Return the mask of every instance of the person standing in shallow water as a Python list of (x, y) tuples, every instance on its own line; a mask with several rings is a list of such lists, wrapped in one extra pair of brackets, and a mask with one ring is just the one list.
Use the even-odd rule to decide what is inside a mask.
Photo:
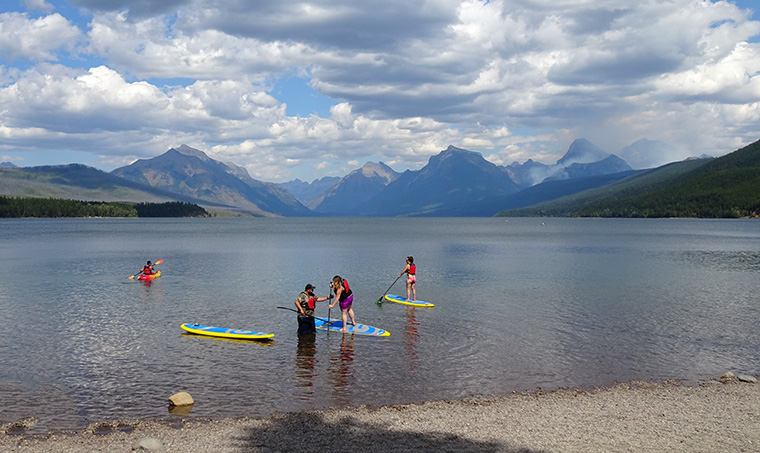
[(326, 301), (332, 298), (332, 294), (328, 297), (317, 297), (313, 291), (316, 287), (311, 284), (307, 284), (304, 291), (299, 294), (295, 301), (295, 304), (298, 310), (298, 334), (316, 333), (316, 330), (314, 316), (314, 310), (316, 306), (316, 302)]
[(330, 308), (339, 303), (341, 310), (342, 326), (341, 332), (347, 332), (347, 318), (350, 317), (352, 325), (356, 325), (354, 314), (352, 307), (353, 297), (353, 293), (346, 280), (337, 275), (333, 279), (331, 286), (332, 289), (335, 293), (335, 301), (329, 305)]
[[(413, 256), (408, 256), (406, 259), (406, 265), (404, 269), (398, 278), (400, 278), (405, 272), (407, 275), (406, 283), (407, 293), (407, 300), (411, 300), (416, 300), (416, 267)], [(410, 292), (412, 297), (411, 299), (410, 298)]]

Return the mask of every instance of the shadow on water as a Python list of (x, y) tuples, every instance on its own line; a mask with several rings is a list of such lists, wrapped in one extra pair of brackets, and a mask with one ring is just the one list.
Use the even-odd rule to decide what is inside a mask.
[(260, 451), (264, 452), (275, 451), (302, 452), (330, 451), (393, 452), (423, 451), (438, 452), (500, 452), (529, 453), (537, 451), (496, 442), (483, 442), (466, 439), (454, 434), (442, 432), (423, 433), (408, 431), (391, 431), (381, 425), (363, 422), (348, 415), (337, 422), (326, 421), (319, 413), (302, 412), (273, 417), (263, 426), (249, 429), (239, 440), (240, 450), (246, 452)]

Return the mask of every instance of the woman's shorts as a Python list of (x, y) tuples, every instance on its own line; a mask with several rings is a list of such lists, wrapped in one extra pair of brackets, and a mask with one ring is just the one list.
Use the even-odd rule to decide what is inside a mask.
[(339, 305), (342, 310), (346, 310), (350, 308), (352, 304), (353, 298), (353, 294), (351, 294), (344, 300), (339, 302)]

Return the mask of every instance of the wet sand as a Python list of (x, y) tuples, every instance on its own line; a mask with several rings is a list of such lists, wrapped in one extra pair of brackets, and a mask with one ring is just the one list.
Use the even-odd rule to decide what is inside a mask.
[(499, 452), (618, 452), (622, 451), (673, 452), (725, 452), (760, 451), (760, 384), (740, 382), (736, 379), (716, 379), (697, 386), (684, 385), (678, 382), (632, 382), (605, 388), (510, 394), (498, 397), (480, 397), (457, 401), (442, 401), (368, 409), (364, 407), (274, 415), (266, 418), (207, 421), (189, 419), (176, 423), (129, 421), (96, 424), (79, 433), (57, 434), (39, 438), (24, 436), (17, 427), (3, 426), (0, 432), (0, 452), (56, 452), (131, 451), (136, 442), (147, 437), (159, 439), (166, 452), (272, 452), (357, 451), (363, 453), (404, 451)]

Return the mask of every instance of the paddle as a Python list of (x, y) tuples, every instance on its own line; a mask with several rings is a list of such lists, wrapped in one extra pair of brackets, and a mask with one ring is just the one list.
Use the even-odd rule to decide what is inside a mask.
[[(311, 318), (318, 319), (324, 322), (328, 325), (332, 325), (336, 321), (331, 321), (331, 320), (313, 316), (307, 314), (306, 316)], [(291, 308), (279, 306), (275, 308), (289, 310), (298, 313), (300, 316), (300, 311)]]
[[(332, 285), (330, 285), (330, 297), (328, 300), (328, 319), (331, 319), (330, 313), (331, 307), (330, 308), (330, 303), (332, 300), (333, 292)], [(329, 330), (328, 328), (328, 332), (329, 334)]]
[[(139, 275), (142, 274), (142, 270), (136, 274), (129, 277), (127, 278), (129, 279), (133, 279)], [(157, 265), (162, 263), (165, 260), (161, 259), (163, 260), (159, 260), (154, 263), (153, 264), (153, 265)]]
[(376, 303), (378, 304), (382, 304), (382, 300), (388, 292), (395, 284), (398, 280), (403, 274), (399, 276), (398, 276), (381, 297), (378, 299)]

